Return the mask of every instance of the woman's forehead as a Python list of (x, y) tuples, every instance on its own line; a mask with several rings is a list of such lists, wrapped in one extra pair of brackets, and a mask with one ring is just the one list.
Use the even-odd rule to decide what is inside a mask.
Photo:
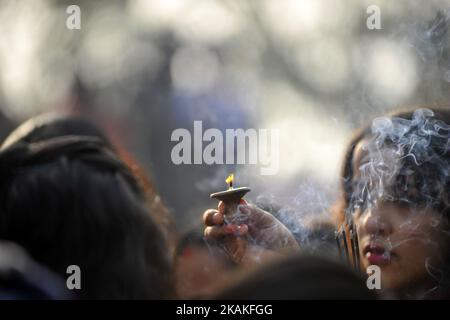
[(381, 146), (371, 140), (371, 137), (366, 137), (358, 142), (355, 147), (353, 153), (352, 160), (353, 172), (357, 173), (361, 166), (372, 163), (374, 167), (375, 166), (380, 166), (381, 165), (386, 168), (390, 168), (391, 170), (395, 170), (399, 160), (401, 158), (402, 154), (398, 152), (398, 148), (386, 144)]
[(364, 138), (357, 143), (353, 151), (352, 162), (352, 170), (354, 174), (354, 178), (359, 177), (360, 173), (359, 174), (359, 169), (363, 161), (368, 157), (369, 153), (366, 147), (368, 142), (368, 138)]

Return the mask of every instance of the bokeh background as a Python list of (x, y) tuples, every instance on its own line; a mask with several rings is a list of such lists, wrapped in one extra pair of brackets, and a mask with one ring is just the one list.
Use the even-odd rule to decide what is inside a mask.
[[(108, 131), (115, 141), (127, 147), (147, 171), (166, 205), (172, 210), (181, 233), (199, 223), (202, 211), (215, 205), (209, 194), (226, 188), (224, 180), (229, 173), (235, 172), (237, 185), (252, 187), (249, 200), (294, 208), (301, 215), (307, 212), (325, 212), (336, 196), (343, 150), (353, 131), (373, 118), (395, 108), (422, 105), (449, 105), (450, 62), (448, 25), (450, 16), (450, 0), (408, 1), (376, 0), (196, 0), (20, 1), (0, 0), (0, 134), (3, 138), (15, 125), (30, 117), (44, 112), (61, 111), (85, 115)], [(205, 128), (274, 128), (280, 131), (280, 169), (276, 176), (261, 176), (258, 165), (174, 165), (169, 156), (175, 143), (170, 141), (171, 132), (178, 127), (193, 131), (193, 120), (202, 120)], [(75, 3), (81, 7), (81, 30), (66, 29), (66, 7)], [(381, 11), (381, 30), (369, 30), (366, 26), (368, 5), (378, 5)]]

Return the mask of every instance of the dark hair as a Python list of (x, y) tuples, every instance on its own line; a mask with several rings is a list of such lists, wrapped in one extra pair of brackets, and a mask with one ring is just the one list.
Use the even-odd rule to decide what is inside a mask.
[(131, 298), (154, 299), (171, 297), (172, 291), (172, 259), (168, 252), (166, 243), (161, 231), (150, 215), (143, 190), (129, 170), (118, 157), (103, 134), (92, 125), (80, 119), (67, 118), (47, 121), (45, 125), (27, 128), (19, 127), (6, 142), (0, 151), (0, 238), (11, 240), (23, 246), (34, 259), (67, 278), (66, 270), (69, 265), (77, 265), (81, 268), (82, 289), (77, 292), (80, 298), (126, 299)]
[[(355, 134), (349, 145), (345, 154), (341, 178), (343, 194), (343, 202), (342, 209), (351, 211), (355, 201), (371, 201), (366, 189), (364, 194), (355, 196), (360, 187), (354, 180), (355, 173), (353, 170), (355, 149), (359, 142), (365, 139), (370, 139), (369, 144), (374, 146), (376, 153), (384, 147), (394, 150), (398, 159), (396, 165), (395, 172), (389, 172), (392, 184), (389, 189), (382, 190), (385, 194), (389, 193), (390, 200), (399, 201), (419, 206), (426, 206), (434, 209), (449, 219), (450, 195), (450, 144), (450, 110), (428, 108), (395, 112), (383, 117), (375, 119), (372, 124), (361, 129)], [(380, 170), (392, 170), (393, 168), (384, 167)], [(381, 174), (373, 170), (369, 173)]]
[(37, 116), (26, 121), (13, 131), (9, 135), (5, 140), (4, 145), (10, 144), (19, 141), (31, 143), (65, 135), (74, 135), (83, 136), (98, 137), (107, 144), (110, 144), (106, 136), (98, 127), (81, 117), (68, 115), (57, 113), (49, 113)]
[(248, 276), (243, 280), (225, 290), (216, 297), (220, 299), (309, 299), (374, 299), (377, 297), (375, 293), (371, 291), (366, 287), (364, 279), (345, 266), (339, 263), (315, 256), (292, 256), (285, 260), (274, 262), (263, 267)]

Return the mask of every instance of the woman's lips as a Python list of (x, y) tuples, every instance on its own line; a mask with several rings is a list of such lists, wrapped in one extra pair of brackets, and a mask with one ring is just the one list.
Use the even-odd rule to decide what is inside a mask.
[(368, 244), (364, 249), (364, 255), (367, 259), (371, 265), (377, 265), (379, 266), (388, 264), (391, 260), (391, 253), (388, 251), (382, 246), (373, 244)]
[(380, 254), (368, 252), (366, 255), (366, 257), (371, 265), (379, 265), (379, 266), (387, 264), (390, 262), (390, 257), (387, 255), (383, 253), (384, 254)]

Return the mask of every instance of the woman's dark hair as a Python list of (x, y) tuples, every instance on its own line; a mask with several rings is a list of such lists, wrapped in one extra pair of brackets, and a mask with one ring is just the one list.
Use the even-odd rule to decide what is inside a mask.
[(164, 237), (159, 227), (151, 217), (145, 198), (145, 193), (129, 169), (119, 158), (104, 135), (96, 127), (81, 119), (66, 117), (39, 119), (33, 124), (33, 120), (18, 128), (5, 142), (0, 151), (0, 238), (16, 242), (25, 248), (35, 260), (49, 267), (66, 278), (67, 266), (78, 265), (81, 270), (81, 289), (76, 292), (79, 298), (136, 299), (157, 299), (170, 297), (172, 293), (172, 260)]
[[(364, 139), (369, 139), (370, 145), (375, 146), (375, 152), (379, 152), (384, 147), (392, 149), (399, 158), (395, 169), (392, 186), (381, 191), (390, 194), (391, 200), (405, 201), (420, 206), (429, 206), (448, 218), (450, 206), (450, 150), (450, 110), (440, 109), (419, 109), (394, 112), (386, 116), (375, 119), (372, 124), (359, 129), (351, 140), (345, 153), (341, 177), (342, 195), (341, 214), (346, 210), (351, 210), (355, 200), (355, 193), (361, 191), (354, 180), (354, 156), (356, 146)], [(359, 200), (367, 201), (368, 194), (359, 195)], [(371, 166), (378, 164), (371, 158)], [(372, 171), (367, 174), (375, 173), (379, 175), (379, 172)], [(382, 170), (394, 169), (383, 167)]]
[(364, 279), (345, 266), (339, 263), (315, 256), (298, 256), (293, 256), (285, 260), (275, 262), (263, 267), (249, 275), (242, 281), (240, 281), (226, 289), (215, 298), (222, 299), (260, 299), (264, 300), (287, 299), (315, 299), (319, 300), (324, 299), (374, 299), (378, 296), (366, 287)]

